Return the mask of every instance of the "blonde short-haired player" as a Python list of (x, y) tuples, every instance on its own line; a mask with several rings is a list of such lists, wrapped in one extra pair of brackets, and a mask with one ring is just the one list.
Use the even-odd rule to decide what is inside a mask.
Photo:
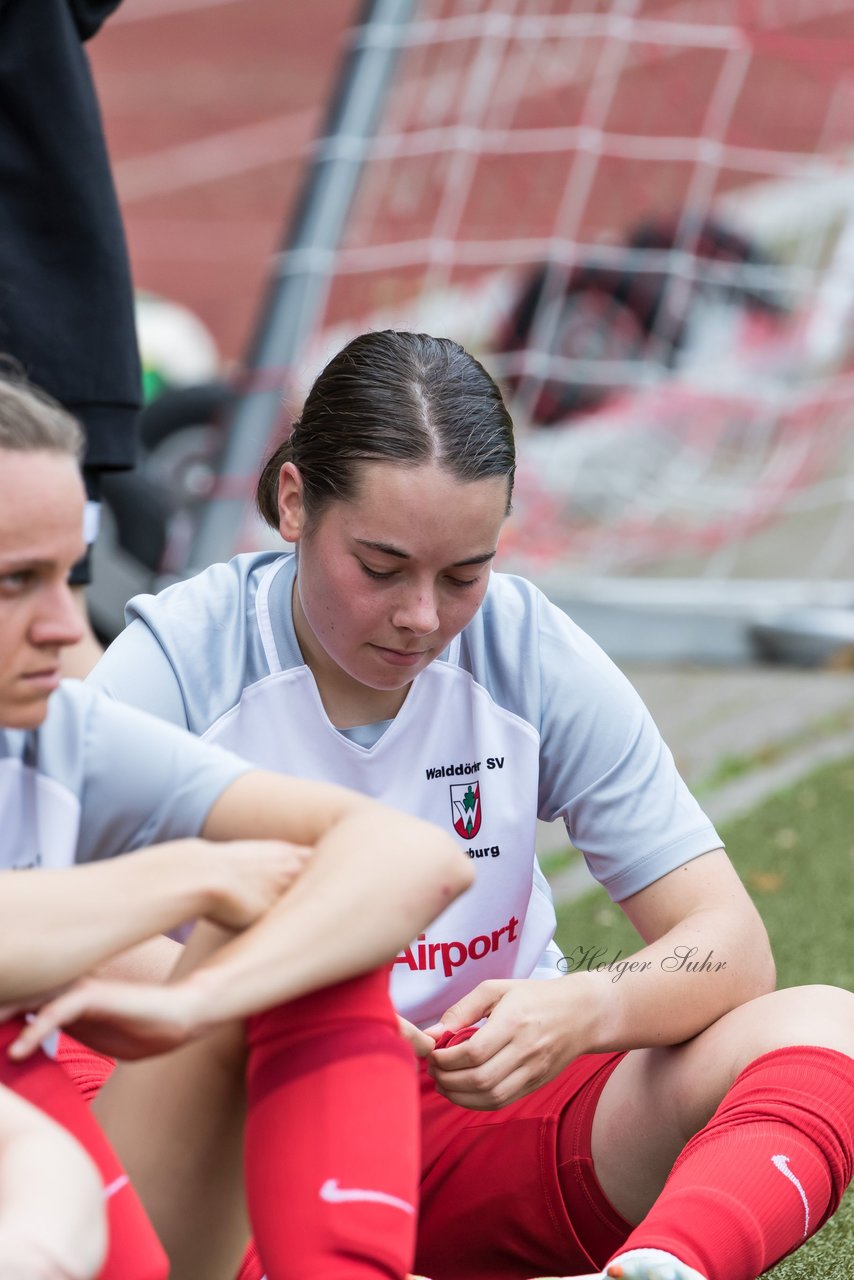
[[(59, 655), (81, 632), (66, 578), (81, 549), (84, 494), (77, 463), (82, 437), (73, 419), (28, 388), (0, 382), (0, 833), (0, 1274), (7, 1280), (190, 1280), (231, 1280), (248, 1241), (243, 1182), (253, 1231), (265, 1250), (270, 1277), (402, 1277), (410, 1267), (414, 1236), (418, 1141), (415, 1063), (388, 999), (388, 961), (470, 883), (471, 871), (449, 833), (342, 788), (262, 773), (221, 749), (73, 681), (59, 681)], [(66, 1070), (51, 1058), (53, 1027), (63, 1023), (95, 1049), (123, 1058), (89, 1110)], [(37, 1162), (54, 1157), (76, 1182), (66, 1190)], [(160, 935), (198, 920), (185, 950)]]

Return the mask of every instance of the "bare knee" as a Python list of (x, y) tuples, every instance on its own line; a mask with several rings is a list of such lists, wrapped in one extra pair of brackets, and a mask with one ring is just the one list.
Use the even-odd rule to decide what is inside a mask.
[(795, 1047), (812, 1047), (832, 1050), (854, 1058), (854, 993), (830, 985), (814, 984), (778, 990), (759, 997), (729, 1012), (684, 1048), (686, 1060), (682, 1063), (689, 1081), (705, 1080), (705, 1087), (694, 1091), (692, 1099), (696, 1108), (698, 1092), (700, 1101), (693, 1118), (703, 1124), (731, 1087), (737, 1076), (756, 1060), (777, 1050)]
[(92, 1160), (73, 1138), (44, 1118), (45, 1127), (20, 1136), (3, 1155), (2, 1200), (0, 1207), (0, 1275), (6, 1280), (89, 1280), (100, 1274), (107, 1246), (107, 1225), (101, 1178)]
[(778, 1049), (795, 1046), (813, 1046), (835, 1050), (854, 1058), (854, 993), (827, 985), (813, 985), (773, 991), (735, 1008), (687, 1043), (658, 1051), (657, 1094), (651, 1095), (660, 1099), (662, 1086), (666, 1090), (669, 1120), (686, 1140), (707, 1122), (739, 1074), (753, 1061)]
[(734, 1075), (761, 1055), (782, 1048), (796, 1046), (812, 1046), (832, 1049), (854, 1058), (854, 993), (829, 985), (816, 984), (783, 989), (758, 998), (730, 1014), (722, 1023), (732, 1018), (735, 1035), (732, 1044)]

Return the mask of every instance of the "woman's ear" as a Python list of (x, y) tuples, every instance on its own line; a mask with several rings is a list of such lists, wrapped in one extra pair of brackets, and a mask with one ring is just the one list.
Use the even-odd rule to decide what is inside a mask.
[(279, 532), (285, 541), (293, 543), (298, 542), (304, 525), (303, 484), (299, 470), (295, 464), (289, 461), (282, 465), (279, 472), (278, 497)]

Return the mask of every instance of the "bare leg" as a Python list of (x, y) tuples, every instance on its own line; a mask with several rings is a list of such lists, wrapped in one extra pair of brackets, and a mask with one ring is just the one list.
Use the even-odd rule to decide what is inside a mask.
[(689, 1138), (705, 1125), (740, 1072), (760, 1055), (788, 1045), (813, 1045), (833, 1049), (854, 1058), (854, 994), (833, 987), (815, 986), (776, 991), (739, 1006), (681, 1047), (632, 1051), (612, 1074), (597, 1105), (591, 1140), (595, 1171), (613, 1206), (631, 1223), (640, 1222), (659, 1195), (670, 1169)]
[(106, 1218), (101, 1180), (95, 1165), (80, 1145), (62, 1128), (42, 1112), (7, 1089), (0, 1089), (0, 1274), (6, 1280), (92, 1280), (99, 1273), (106, 1250)]
[[(242, 1152), (245, 1111), (244, 1086), (245, 1050), (242, 1024), (236, 1024), (170, 1054), (133, 1063), (120, 1063), (93, 1107), (137, 1191), (171, 1260), (171, 1280), (233, 1280), (250, 1234), (243, 1195)], [(209, 925), (196, 927), (176, 972), (192, 966), (228, 939), (228, 934)]]

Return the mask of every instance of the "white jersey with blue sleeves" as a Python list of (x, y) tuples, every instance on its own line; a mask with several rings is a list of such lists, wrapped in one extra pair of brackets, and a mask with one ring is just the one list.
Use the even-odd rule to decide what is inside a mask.
[(215, 800), (248, 766), (243, 762), (133, 708), (119, 704), (76, 681), (65, 681), (49, 700), (47, 718), (34, 730), (0, 729), (0, 869), (59, 868), (109, 857), (164, 840), (198, 834)]
[(482, 609), (442, 656), (419, 675), (393, 722), (340, 732), (327, 719), (312, 675), (302, 659), (292, 622), (293, 556), (270, 553), (236, 557), (154, 597), (137, 597), (129, 606), (129, 625), (89, 678), (116, 698), (137, 703), (265, 767), (347, 785), (453, 830), (477, 869), (476, 883), (396, 959), (392, 988), (399, 1009), (414, 1021), (428, 1023), (484, 978), (557, 975), (552, 896), (534, 855), (536, 819), (563, 819), (570, 838), (614, 900), (620, 900), (722, 842), (685, 786), (649, 714), (633, 688), (596, 645), (526, 580), (493, 572)]

